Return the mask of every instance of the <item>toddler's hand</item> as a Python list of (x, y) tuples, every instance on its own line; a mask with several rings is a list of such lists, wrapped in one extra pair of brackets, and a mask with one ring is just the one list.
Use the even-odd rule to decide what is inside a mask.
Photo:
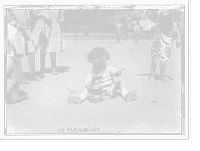
[(121, 71), (119, 71), (113, 75), (116, 77), (119, 77), (121, 75)]
[(87, 88), (91, 87), (91, 83), (89, 82), (88, 81), (85, 85), (85, 88)]

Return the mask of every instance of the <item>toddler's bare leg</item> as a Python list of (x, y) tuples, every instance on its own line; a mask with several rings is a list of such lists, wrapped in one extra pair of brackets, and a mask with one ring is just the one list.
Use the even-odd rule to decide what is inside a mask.
[(115, 95), (119, 93), (120, 94), (122, 98), (126, 98), (125, 97), (128, 93), (127, 89), (125, 87), (123, 82), (122, 81), (118, 81), (114, 83), (113, 93), (112, 91), (113, 95)]
[(137, 92), (135, 91), (128, 92), (124, 85), (125, 84), (121, 81), (117, 81), (119, 82), (116, 82), (113, 90), (113, 94), (117, 92), (118, 91), (119, 91), (121, 96), (124, 100), (126, 102), (131, 102), (132, 100), (136, 100), (137, 94)]

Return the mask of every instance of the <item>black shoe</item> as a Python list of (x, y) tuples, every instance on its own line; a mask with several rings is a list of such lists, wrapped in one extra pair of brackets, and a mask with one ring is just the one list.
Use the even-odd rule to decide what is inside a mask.
[(39, 75), (41, 78), (47, 77), (45, 75), (45, 69), (41, 69)]
[(28, 97), (27, 93), (23, 92), (24, 91), (19, 91), (19, 92), (12, 95), (11, 99), (20, 100), (27, 100), (28, 98)]
[(25, 84), (30, 84), (29, 80), (28, 82), (24, 77), (20, 82), (20, 83)]
[(42, 81), (42, 78), (39, 77), (35, 75), (34, 75), (30, 77), (30, 80), (32, 81), (36, 80), (34, 81)]
[(58, 73), (56, 69), (54, 68), (52, 68), (52, 74), (54, 75), (58, 75)]

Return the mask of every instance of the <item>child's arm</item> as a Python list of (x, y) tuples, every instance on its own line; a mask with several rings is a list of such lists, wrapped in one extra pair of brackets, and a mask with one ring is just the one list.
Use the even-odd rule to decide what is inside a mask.
[(8, 14), (7, 18), (8, 16), (8, 21), (11, 26), (13, 26), (18, 29), (25, 32), (29, 27), (26, 27), (19, 24), (16, 20), (16, 16), (14, 11), (12, 10), (10, 10), (6, 11), (8, 12), (7, 16)]
[(120, 69), (116, 68), (112, 66), (107, 66), (107, 67), (109, 71), (111, 75), (112, 73), (115, 77), (119, 77), (121, 74), (121, 73)]
[(65, 12), (64, 10), (61, 10), (60, 15), (60, 20), (59, 21), (61, 22), (65, 20), (65, 14), (64, 16)]
[(180, 20), (180, 16), (176, 11), (174, 14), (174, 32), (177, 37), (176, 46), (179, 47), (180, 47), (181, 39), (181, 35), (179, 25)]
[(149, 19), (149, 21), (156, 23), (158, 22), (159, 18), (159, 14), (157, 13), (157, 9), (145, 9), (142, 13), (140, 17), (142, 18), (140, 19), (145, 19), (145, 18)]
[(86, 88), (91, 86), (92, 81), (92, 77), (90, 73), (89, 73), (87, 77), (85, 82), (85, 86)]
[(176, 44), (177, 47), (180, 47), (181, 39), (181, 35), (178, 23), (176, 23), (176, 30), (174, 31), (177, 37)]
[(16, 23), (15, 14), (13, 13), (9, 13), (8, 11), (7, 16), (7, 20), (6, 21), (11, 25), (15, 27)]
[(42, 18), (46, 20), (50, 20), (51, 18), (48, 13), (48, 11), (43, 10), (39, 10), (37, 9), (33, 11), (33, 15), (36, 17), (38, 18), (36, 19), (41, 19)]
[(119, 77), (121, 75), (121, 71), (119, 71), (113, 75), (116, 77)]
[(141, 17), (141, 19), (149, 18), (147, 17), (147, 13), (148, 9), (146, 9), (144, 10), (143, 11), (140, 17)]

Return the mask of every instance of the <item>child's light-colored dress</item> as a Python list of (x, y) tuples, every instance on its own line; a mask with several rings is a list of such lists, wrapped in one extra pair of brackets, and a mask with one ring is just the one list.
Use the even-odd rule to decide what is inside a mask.
[(152, 59), (165, 60), (169, 61), (170, 60), (171, 48), (173, 38), (174, 28), (175, 23), (179, 22), (179, 18), (178, 18), (176, 13), (170, 10), (169, 10), (164, 13), (158, 14), (156, 10), (148, 10), (146, 14), (146, 18), (147, 16), (150, 20), (151, 21), (156, 23), (156, 27), (154, 33), (154, 38), (152, 46), (152, 54), (151, 52)]
[[(6, 31), (6, 40), (7, 44), (9, 44), (12, 49), (13, 53), (14, 53), (15, 57), (22, 57), (36, 52), (36, 48), (35, 45), (36, 39), (32, 31), (31, 25), (31, 15), (32, 11), (30, 10), (7, 10)], [(21, 30), (20, 31), (20, 27), (28, 28), (25, 32)]]
[[(88, 83), (92, 83), (92, 81), (93, 77), (102, 76), (103, 78), (101, 86), (103, 88), (102, 91), (102, 96), (115, 95), (122, 95), (124, 98), (127, 93), (128, 95), (128, 92), (125, 87), (123, 82), (121, 81), (114, 81), (113, 75), (110, 74), (115, 74), (120, 71), (119, 69), (114, 67), (110, 65), (105, 65), (103, 69), (99, 72), (97, 72), (92, 68), (88, 74), (87, 78), (86, 79), (85, 85), (88, 85)], [(83, 100), (87, 99), (88, 95), (88, 92), (86, 87), (85, 90), (83, 92), (79, 97)]]
[(65, 43), (64, 42), (62, 39), (61, 30), (59, 23), (59, 22), (64, 20), (64, 16), (63, 13), (65, 13), (61, 10), (34, 10), (34, 15), (37, 16), (43, 16), (43, 18), (40, 18), (36, 23), (34, 31), (35, 34), (38, 39), (38, 47), (44, 49), (49, 52), (58, 52), (62, 50), (64, 50)]

